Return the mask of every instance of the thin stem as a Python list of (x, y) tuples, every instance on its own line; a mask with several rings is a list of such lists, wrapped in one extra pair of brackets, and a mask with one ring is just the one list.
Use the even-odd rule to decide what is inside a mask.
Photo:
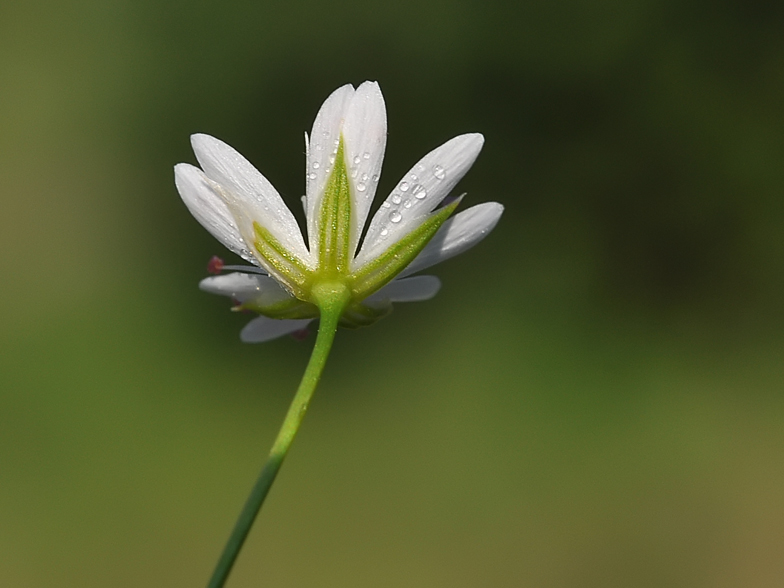
[(222, 588), (259, 511), (273, 483), (307, 410), (310, 401), (319, 381), (333, 342), (339, 319), (346, 302), (345, 292), (332, 292), (333, 296), (322, 305), (318, 335), (308, 365), (266, 462), (243, 508), (210, 580), (207, 588)]

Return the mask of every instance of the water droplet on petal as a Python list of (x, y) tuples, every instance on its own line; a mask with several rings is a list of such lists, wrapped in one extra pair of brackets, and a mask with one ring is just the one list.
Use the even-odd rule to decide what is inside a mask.
[(384, 201), (381, 206), (384, 208), (390, 208), (390, 203), (386, 201)]
[(399, 223), (402, 219), (402, 215), (397, 211), (393, 211), (389, 214), (389, 218), (392, 223)]
[(406, 199), (406, 200), (403, 204), (405, 208), (409, 208), (412, 206), (412, 202), (410, 199)]
[(418, 176), (415, 174), (411, 174), (410, 177), (412, 181), (416, 181), (418, 180)]
[(363, 183), (361, 182), (357, 184), (357, 190), (361, 192), (365, 191), (366, 187), (367, 186)]
[(386, 237), (387, 236), (389, 232), (388, 229), (384, 228), (386, 229), (382, 229), (381, 233), (380, 233), (382, 237)]
[(330, 164), (334, 164), (336, 158), (334, 154), (330, 156), (329, 159)]
[(435, 179), (441, 180), (445, 179), (446, 175), (445, 169), (440, 165), (436, 165), (433, 171), (433, 175), (437, 178)]
[(367, 181), (369, 177), (367, 173), (363, 173), (361, 177), (361, 178), (363, 181)]
[(408, 191), (409, 187), (409, 184), (406, 182), (404, 181), (400, 183), (399, 188), (402, 192), (404, 192)]
[(392, 194), (391, 199), (392, 203), (396, 204), (400, 204), (401, 200), (401, 196), (399, 194), (395, 193), (396, 194)]
[(359, 156), (355, 156), (353, 159), (353, 162), (355, 165), (360, 163), (361, 159)]
[(318, 169), (320, 167), (320, 163), (316, 161), (315, 163), (314, 161), (312, 165), (313, 169)]
[(315, 180), (317, 176), (315, 173), (310, 173), (308, 176), (309, 179), (311, 180)]
[(357, 169), (353, 169), (351, 173), (351, 177), (354, 178), (356, 178), (358, 174), (358, 170)]
[(368, 152), (364, 152), (363, 157), (366, 160), (370, 158), (370, 153)]
[(379, 178), (380, 177), (376, 174), (373, 174), (371, 178), (373, 182), (377, 182)]
[(416, 184), (413, 189), (412, 192), (417, 199), (424, 199), (427, 195), (427, 191), (422, 185)]

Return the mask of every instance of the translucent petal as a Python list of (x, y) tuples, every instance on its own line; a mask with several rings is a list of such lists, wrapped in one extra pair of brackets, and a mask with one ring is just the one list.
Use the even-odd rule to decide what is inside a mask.
[(453, 138), (424, 157), (405, 175), (382, 205), (374, 216), (353, 267), (360, 267), (377, 256), (421, 223), (425, 217), (439, 205), (473, 164), (482, 147), (484, 140), (481, 134), (467, 134)]
[(349, 84), (335, 90), (322, 105), (315, 119), (309, 141), (307, 152), (306, 193), (306, 213), (309, 244), (313, 259), (318, 259), (318, 246), (317, 213), (329, 174), (334, 166), (335, 155), (339, 144), (341, 130), (346, 111), (354, 93), (353, 87)]
[(282, 288), (276, 280), (264, 275), (240, 273), (231, 273), (223, 275), (205, 278), (199, 283), (199, 288), (206, 292), (230, 297), (242, 303), (254, 299), (263, 298), (265, 304), (272, 304), (294, 299), (292, 295)]
[(234, 218), (240, 233), (247, 243), (254, 242), (253, 221), (257, 222), (272, 233), (288, 251), (302, 260), (306, 265), (310, 266), (310, 255), (305, 246), (300, 229), (294, 217), (275, 189), (263, 175), (235, 150), (221, 141), (208, 135), (196, 134), (191, 137), (192, 145), (197, 158), (206, 176), (220, 188), (219, 194), (226, 203)]
[(505, 207), (495, 202), (487, 202), (472, 207), (447, 220), (432, 239), (408, 267), (399, 274), (400, 278), (409, 275), (438, 263), (461, 253), (472, 247), (482, 240), (496, 225)]
[(241, 331), (240, 337), (243, 342), (250, 343), (258, 343), (265, 342), (303, 329), (314, 319), (273, 319), (263, 316), (259, 316), (248, 323)]
[(349, 180), (351, 187), (352, 209), (352, 225), (350, 247), (350, 256), (354, 256), (361, 233), (366, 221), (376, 190), (381, 172), (386, 143), (387, 128), (386, 111), (382, 94), (377, 82), (365, 82), (357, 88), (348, 106), (343, 126), (344, 151)]
[(371, 304), (381, 302), (406, 302), (423, 301), (433, 298), (439, 290), (441, 285), (440, 280), (434, 276), (416, 276), (406, 279), (398, 279), (394, 280), (369, 297), (364, 301)]
[(175, 183), (183, 201), (195, 219), (227, 248), (252, 263), (256, 263), (254, 256), (242, 238), (233, 217), (225, 203), (211, 188), (201, 170), (189, 164), (177, 164), (175, 168)]

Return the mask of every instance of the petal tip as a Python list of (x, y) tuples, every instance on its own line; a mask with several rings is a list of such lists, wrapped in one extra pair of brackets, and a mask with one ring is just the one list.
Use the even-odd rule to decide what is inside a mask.
[(202, 133), (197, 133), (190, 136), (191, 145), (194, 151), (198, 158), (201, 153), (207, 152), (212, 150), (216, 147), (222, 147), (224, 146), (229, 147), (224, 142), (210, 135)]
[(380, 96), (382, 95), (381, 91), (380, 86), (377, 81), (365, 81), (357, 87), (356, 91), (357, 93), (361, 92), (371, 94), (376, 94)]
[(489, 207), (487, 208), (492, 208), (493, 212), (498, 216), (499, 216), (504, 212), (505, 208), (501, 203), (495, 202), (489, 202), (485, 204)]
[(221, 294), (219, 285), (221, 280), (219, 278), (223, 276), (209, 276), (199, 281), (198, 288), (201, 290), (210, 293)]
[(467, 140), (471, 144), (476, 146), (477, 149), (481, 149), (483, 147), (485, 140), (483, 134), (479, 133), (469, 133), (464, 135), (463, 135)]

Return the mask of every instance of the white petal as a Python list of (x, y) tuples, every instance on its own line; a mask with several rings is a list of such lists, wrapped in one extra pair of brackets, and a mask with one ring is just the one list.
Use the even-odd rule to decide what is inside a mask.
[(310, 266), (310, 255), (305, 246), (300, 229), (294, 217), (278, 193), (266, 178), (241, 155), (228, 145), (213, 137), (202, 134), (196, 134), (191, 137), (192, 145), (197, 158), (207, 177), (223, 189), (222, 195), (234, 217), (241, 235), (246, 242), (253, 242), (255, 235), (253, 231), (253, 221), (257, 222), (269, 231), (290, 252), (302, 260), (306, 265)]
[(460, 213), (446, 221), (433, 238), (407, 268), (398, 277), (406, 276), (431, 266), (461, 253), (474, 246), (486, 236), (496, 225), (504, 209), (501, 204), (494, 202), (489, 202), (474, 206)]
[(334, 165), (335, 156), (339, 143), (341, 131), (345, 114), (351, 99), (354, 94), (354, 88), (349, 84), (334, 91), (321, 106), (313, 125), (307, 152), (306, 197), (306, 208), (307, 226), (310, 249), (314, 259), (318, 259), (317, 240), (316, 214), (323, 195), (325, 184)]
[(405, 279), (398, 279), (394, 280), (366, 299), (365, 302), (373, 303), (378, 302), (405, 302), (422, 301), (430, 299), (436, 295), (440, 288), (441, 284), (439, 279), (434, 276), (416, 276)]
[(240, 337), (243, 342), (250, 343), (259, 343), (268, 341), (297, 331), (305, 328), (313, 319), (273, 319), (263, 316), (259, 316), (248, 323), (241, 331)]
[(208, 184), (202, 171), (194, 166), (182, 163), (175, 166), (175, 184), (182, 199), (191, 213), (201, 225), (205, 228), (227, 248), (250, 262), (255, 263), (255, 258), (243, 240), (234, 219), (226, 205)]
[(199, 283), (199, 288), (207, 292), (230, 297), (242, 302), (263, 297), (264, 304), (272, 304), (292, 299), (292, 295), (283, 289), (276, 280), (264, 275), (240, 273), (231, 273), (223, 275), (205, 278)]
[(472, 165), (481, 150), (484, 140), (481, 134), (467, 134), (453, 138), (424, 157), (405, 175), (382, 205), (373, 218), (359, 253), (352, 266), (355, 270), (375, 258), (422, 223), (428, 215), (451, 191)]
[(382, 93), (376, 82), (365, 82), (357, 88), (348, 106), (343, 126), (344, 152), (351, 189), (352, 207), (352, 226), (350, 248), (350, 254), (353, 258), (376, 191), (381, 170), (386, 144), (387, 128), (386, 111)]

